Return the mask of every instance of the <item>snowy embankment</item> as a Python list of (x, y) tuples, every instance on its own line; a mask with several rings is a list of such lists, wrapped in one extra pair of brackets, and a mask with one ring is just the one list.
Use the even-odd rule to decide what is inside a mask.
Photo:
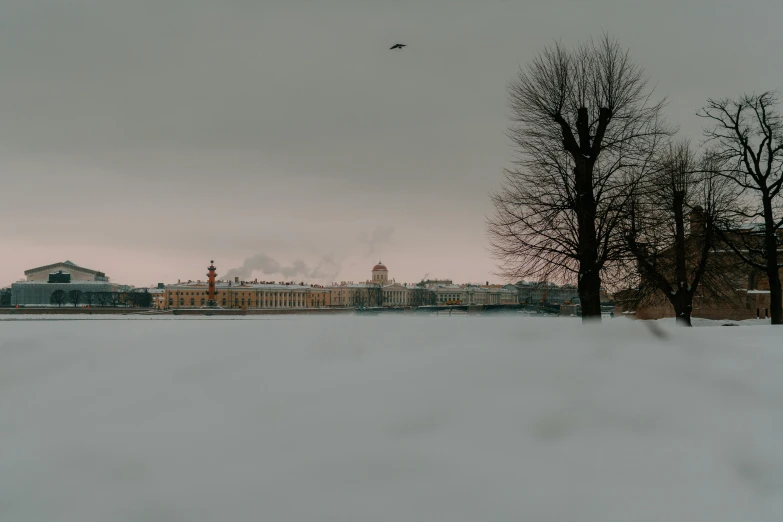
[(680, 329), (661, 322), (669, 336), (655, 336), (645, 325), (625, 320), (606, 321), (602, 326), (582, 327), (578, 320), (459, 317), (291, 317), (249, 321), (9, 321), (0, 323), (0, 520), (78, 522), (159, 520), (201, 522), (244, 520), (361, 522), (482, 521), (779, 521), (783, 508), (783, 330), (771, 327), (725, 327)]

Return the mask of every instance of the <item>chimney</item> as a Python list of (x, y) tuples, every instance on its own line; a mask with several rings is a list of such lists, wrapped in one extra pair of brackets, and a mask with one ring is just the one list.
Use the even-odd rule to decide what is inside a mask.
[(235, 276), (234, 283), (239, 283), (239, 277), (237, 276), (236, 278)]

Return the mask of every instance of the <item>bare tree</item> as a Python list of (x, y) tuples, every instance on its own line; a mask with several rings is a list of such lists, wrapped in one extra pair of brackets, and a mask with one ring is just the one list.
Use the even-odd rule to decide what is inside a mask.
[(11, 306), (11, 288), (4, 288), (0, 290), (0, 306)]
[(65, 291), (58, 289), (53, 292), (50, 297), (50, 303), (55, 304), (60, 307), (67, 302), (67, 295)]
[(85, 291), (82, 296), (82, 302), (90, 307), (92, 307), (92, 306), (96, 300), (96, 293), (92, 291)]
[(151, 295), (146, 288), (125, 293), (125, 297), (124, 302), (129, 306), (144, 308), (148, 308), (152, 306), (152, 293)]
[(117, 307), (124, 303), (124, 294), (121, 292), (110, 292), (107, 297), (108, 298), (108, 302), (112, 307)]
[(111, 296), (111, 292), (95, 292), (95, 300), (98, 306), (107, 306), (110, 302)]
[(733, 294), (736, 272), (732, 257), (715, 252), (719, 242), (717, 234), (736, 198), (736, 193), (728, 182), (716, 172), (715, 164), (708, 152), (701, 162), (697, 161), (687, 140), (670, 146), (660, 159), (658, 171), (636, 187), (624, 225), (627, 245), (638, 272), (637, 300), (660, 301), (664, 298), (673, 306), (677, 323), (690, 327), (694, 297), (699, 296), (714, 300), (728, 299)]
[(81, 290), (75, 289), (68, 292), (67, 297), (68, 302), (72, 303), (76, 308), (81, 301), (83, 293)]
[(437, 296), (435, 292), (422, 286), (418, 286), (409, 290), (409, 305), (415, 307), (433, 305), (437, 304)]
[(382, 285), (378, 283), (367, 283), (367, 299), (369, 307), (382, 307), (384, 304), (384, 294)]
[(559, 44), (544, 50), (509, 86), (513, 125), (508, 132), (518, 154), (515, 169), (506, 171), (504, 186), (492, 196), (496, 211), (488, 224), (492, 251), (499, 260), (502, 273), (510, 279), (527, 277), (572, 280), (575, 276), (584, 319), (601, 318), (600, 295), (601, 277), (621, 255), (624, 243), (618, 225), (628, 199), (629, 189), (647, 170), (650, 159), (662, 138), (673, 132), (661, 120), (663, 101), (651, 102), (652, 91), (647, 87), (647, 77), (615, 40), (605, 36), (568, 51)]
[(740, 205), (735, 214), (741, 224), (723, 235), (736, 254), (751, 267), (765, 272), (769, 282), (770, 294), (770, 312), (772, 324), (783, 324), (783, 291), (781, 285), (780, 270), (783, 266), (780, 249), (783, 224), (783, 196), (781, 192), (783, 185), (783, 121), (777, 107), (779, 102), (778, 95), (773, 92), (766, 92), (760, 95), (744, 95), (736, 99), (709, 100), (699, 113), (713, 125), (705, 131), (706, 138), (719, 150), (723, 162), (722, 175), (732, 180), (742, 191), (748, 205)]
[(362, 308), (367, 306), (368, 301), (367, 296), (367, 292), (363, 289), (356, 289), (351, 292), (351, 305), (357, 308)]

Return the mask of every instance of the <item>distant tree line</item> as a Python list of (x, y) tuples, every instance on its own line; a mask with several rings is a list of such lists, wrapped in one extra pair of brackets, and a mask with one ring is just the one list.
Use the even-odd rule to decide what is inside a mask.
[(432, 306), (437, 304), (437, 294), (431, 290), (421, 286), (417, 286), (409, 290), (408, 297), (408, 302), (410, 306)]
[[(382, 285), (370, 283), (366, 287), (353, 290), (350, 295), (348, 305), (357, 308), (373, 308), (382, 307), (388, 304)], [(437, 296), (435, 292), (429, 289), (419, 286), (408, 288), (408, 301), (407, 305), (413, 307), (437, 304)]]
[(662, 118), (666, 99), (656, 100), (647, 76), (615, 39), (606, 35), (570, 50), (557, 43), (541, 52), (509, 86), (509, 101), (513, 123), (509, 131), (517, 157), (513, 168), (506, 170), (503, 185), (492, 197), (496, 213), (487, 221), (491, 246), (503, 273), (510, 278), (557, 279), (576, 283), (584, 320), (601, 319), (600, 290), (603, 279), (637, 290), (640, 296), (656, 294), (673, 306), (679, 323), (689, 325), (695, 297), (719, 300), (731, 299), (743, 270), (764, 273), (769, 283), (771, 323), (783, 324), (783, 293), (780, 276), (783, 260), (783, 130), (778, 94), (774, 91), (707, 101), (697, 114), (705, 119), (704, 144), (699, 151)]
[(0, 306), (5, 307), (11, 306), (11, 288), (2, 288), (0, 291)]
[(112, 292), (101, 292), (83, 291), (76, 289), (70, 291), (58, 290), (53, 292), (50, 298), (50, 304), (60, 307), (64, 305), (71, 305), (75, 307), (82, 305), (92, 307), (125, 307), (148, 308), (152, 307), (153, 303), (152, 293), (144, 291)]

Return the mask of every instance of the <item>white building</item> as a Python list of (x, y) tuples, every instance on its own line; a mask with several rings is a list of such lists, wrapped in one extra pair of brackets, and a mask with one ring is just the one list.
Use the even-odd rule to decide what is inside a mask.
[(475, 305), (510, 305), (519, 303), (517, 287), (513, 285), (455, 285), (451, 280), (423, 281), (416, 285), (400, 284), (389, 278), (388, 268), (380, 261), (372, 269), (370, 279), (364, 283), (343, 282), (330, 286), (332, 306), (343, 307), (394, 307), (415, 306), (432, 303), (429, 297), (425, 300), (414, 293), (425, 291), (435, 293), (435, 304), (442, 305), (450, 304)]
[(27, 270), (24, 273), (27, 282), (48, 282), (50, 274), (61, 272), (64, 274), (70, 274), (70, 282), (81, 282), (85, 281), (96, 282), (108, 282), (109, 280), (105, 273), (87, 268), (81, 267), (68, 260)]
[(466, 292), (464, 287), (456, 284), (439, 284), (433, 286), (429, 289), (436, 293), (438, 304), (445, 304), (449, 303), (456, 304), (464, 304), (466, 301)]
[(81, 300), (80, 294), (90, 296), (89, 301), (96, 295), (116, 294), (120, 289), (118, 285), (109, 282), (109, 278), (103, 272), (81, 267), (70, 261), (65, 261), (29, 269), (24, 272), (27, 280), (11, 284), (11, 305), (16, 306), (48, 306), (52, 304), (52, 296), (57, 291), (61, 291), (73, 296), (77, 303)]
[(329, 287), (331, 294), (331, 305), (338, 307), (398, 307), (407, 306), (410, 302), (410, 290), (408, 286), (389, 279), (389, 270), (380, 260), (372, 269), (370, 279), (364, 283), (342, 282)]

